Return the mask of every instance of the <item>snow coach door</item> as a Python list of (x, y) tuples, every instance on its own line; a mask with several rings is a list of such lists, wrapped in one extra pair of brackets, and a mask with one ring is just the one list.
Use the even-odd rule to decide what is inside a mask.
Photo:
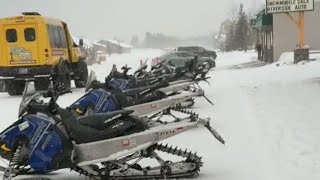
[[(36, 24), (20, 24), (18, 25), (7, 25), (3, 26), (4, 36), (5, 36), (4, 41), (5, 41), (4, 46), (5, 53), (4, 58), (5, 59), (1, 62), (1, 66), (32, 66), (37, 64), (39, 60), (39, 56), (37, 40), (36, 31)], [(28, 72), (18, 72), (24, 74)]]

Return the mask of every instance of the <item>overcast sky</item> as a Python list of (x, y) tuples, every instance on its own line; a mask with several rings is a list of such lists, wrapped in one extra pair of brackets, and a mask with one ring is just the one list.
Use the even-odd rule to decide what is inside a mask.
[(217, 30), (221, 21), (231, 16), (233, 4), (244, 3), (247, 9), (252, 9), (257, 8), (262, 5), (263, 0), (1, 0), (0, 11), (0, 16), (13, 16), (25, 11), (38, 11), (43, 15), (57, 17), (68, 23), (74, 35), (88, 37), (89, 39), (108, 38), (112, 38), (116, 37), (128, 41), (133, 34), (144, 35), (145, 32), (161, 32), (168, 35), (173, 35), (183, 37), (205, 35), (212, 33)]

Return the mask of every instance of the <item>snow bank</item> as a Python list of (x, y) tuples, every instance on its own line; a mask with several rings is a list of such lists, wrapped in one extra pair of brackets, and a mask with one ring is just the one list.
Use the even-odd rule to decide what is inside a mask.
[[(294, 52), (284, 52), (286, 53), (282, 53), (279, 59), (279, 61), (274, 62), (279, 65), (292, 65), (294, 62)], [(319, 51), (310, 51), (310, 60), (320, 60), (320, 55)], [(299, 64), (303, 64), (306, 62), (303, 62)]]
[(294, 53), (292, 52), (284, 52), (286, 53), (282, 53), (279, 59), (280, 60), (275, 63), (282, 65), (283, 64), (293, 64), (294, 60)]

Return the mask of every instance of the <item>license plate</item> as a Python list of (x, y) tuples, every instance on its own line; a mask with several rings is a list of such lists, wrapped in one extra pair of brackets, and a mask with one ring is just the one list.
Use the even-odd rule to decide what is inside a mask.
[(18, 72), (20, 74), (27, 74), (28, 73), (28, 69), (26, 68), (20, 68)]

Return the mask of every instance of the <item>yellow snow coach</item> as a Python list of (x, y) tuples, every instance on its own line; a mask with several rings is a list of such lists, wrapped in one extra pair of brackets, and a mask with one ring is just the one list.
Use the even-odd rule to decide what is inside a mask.
[[(74, 42), (71, 36), (66, 23), (57, 19), (44, 17), (35, 12), (26, 12), (20, 16), (0, 18), (0, 78), (5, 86), (5, 90), (11, 95), (18, 95), (22, 94), (26, 81), (34, 81), (35, 90), (46, 90), (50, 83), (51, 78), (54, 85), (58, 83), (68, 91), (71, 86), (71, 80), (75, 80), (75, 86), (80, 88), (85, 86), (88, 76), (87, 64), (85, 62), (79, 47)], [(83, 46), (83, 41), (80, 39), (79, 46)]]

